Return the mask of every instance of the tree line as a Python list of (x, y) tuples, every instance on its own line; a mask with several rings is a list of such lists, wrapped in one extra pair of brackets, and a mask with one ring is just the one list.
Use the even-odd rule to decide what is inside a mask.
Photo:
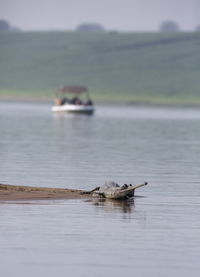
[(0, 20), (0, 32), (15, 31), (19, 31), (19, 29), (15, 27), (11, 26), (11, 25), (8, 21), (1, 19)]
[[(104, 27), (100, 24), (96, 23), (82, 23), (76, 27), (76, 31), (87, 32), (102, 32), (106, 31)], [(164, 32), (177, 32), (181, 31), (179, 25), (174, 21), (169, 21), (162, 21), (159, 27), (159, 31)], [(3, 31), (19, 31), (19, 29), (15, 27), (11, 26), (11, 25), (8, 21), (1, 19), (0, 20), (0, 32)], [(197, 25), (194, 31), (200, 31), (200, 25)]]

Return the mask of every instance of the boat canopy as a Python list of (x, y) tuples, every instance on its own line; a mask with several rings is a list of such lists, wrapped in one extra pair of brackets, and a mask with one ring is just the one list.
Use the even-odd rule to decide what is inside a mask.
[(80, 94), (84, 92), (88, 92), (88, 88), (84, 86), (77, 86), (73, 85), (71, 86), (64, 86), (57, 91), (56, 90), (56, 94), (69, 93), (71, 93)]

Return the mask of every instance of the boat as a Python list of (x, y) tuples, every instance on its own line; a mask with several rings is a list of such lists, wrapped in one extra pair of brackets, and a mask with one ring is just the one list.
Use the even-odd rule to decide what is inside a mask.
[(64, 86), (55, 92), (55, 103), (51, 110), (54, 112), (65, 112), (76, 113), (89, 114), (93, 114), (95, 109), (94, 106), (93, 102), (90, 97), (89, 94), (88, 88), (84, 86)]

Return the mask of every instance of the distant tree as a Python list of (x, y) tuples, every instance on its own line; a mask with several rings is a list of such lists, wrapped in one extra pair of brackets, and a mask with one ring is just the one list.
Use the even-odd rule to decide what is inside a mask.
[(0, 19), (0, 31), (9, 31), (10, 29), (10, 25), (7, 21)]
[(77, 31), (92, 32), (90, 31), (95, 32), (101, 32), (105, 31), (104, 27), (101, 25), (97, 23), (85, 23), (78, 25), (76, 29)]
[(19, 28), (11, 26), (6, 20), (4, 20), (0, 19), (0, 32), (7, 32), (7, 31), (11, 32), (9, 31), (14, 32), (19, 32), (20, 30)]
[(177, 32), (179, 31), (179, 27), (177, 23), (173, 21), (165, 21), (161, 23), (160, 27), (160, 31), (165, 32)]

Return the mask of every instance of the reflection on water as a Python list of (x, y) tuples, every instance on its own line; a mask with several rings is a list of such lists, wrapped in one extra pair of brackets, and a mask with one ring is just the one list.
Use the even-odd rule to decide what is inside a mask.
[(105, 211), (113, 213), (114, 212), (118, 212), (120, 211), (124, 213), (130, 213), (134, 211), (134, 199), (126, 200), (117, 200), (107, 199), (99, 198), (95, 198), (88, 201), (88, 202), (94, 205), (94, 206), (103, 208)]
[(105, 181), (113, 180), (121, 184), (128, 183), (137, 184), (146, 181), (151, 185), (137, 190), (134, 201), (126, 202), (94, 199), (90, 201), (78, 200), (19, 201), (0, 204), (0, 276), (7, 277), (15, 275), (23, 277), (31, 276), (115, 276), (153, 276), (172, 277), (177, 275), (195, 277), (199, 276), (200, 267), (199, 263), (200, 195), (199, 177), (200, 151), (200, 111), (196, 109), (182, 109), (127, 107), (98, 107), (93, 117), (66, 114), (56, 115), (51, 113), (49, 104), (0, 103), (0, 150), (1, 156), (0, 183), (77, 188), (89, 190), (105, 183)]

